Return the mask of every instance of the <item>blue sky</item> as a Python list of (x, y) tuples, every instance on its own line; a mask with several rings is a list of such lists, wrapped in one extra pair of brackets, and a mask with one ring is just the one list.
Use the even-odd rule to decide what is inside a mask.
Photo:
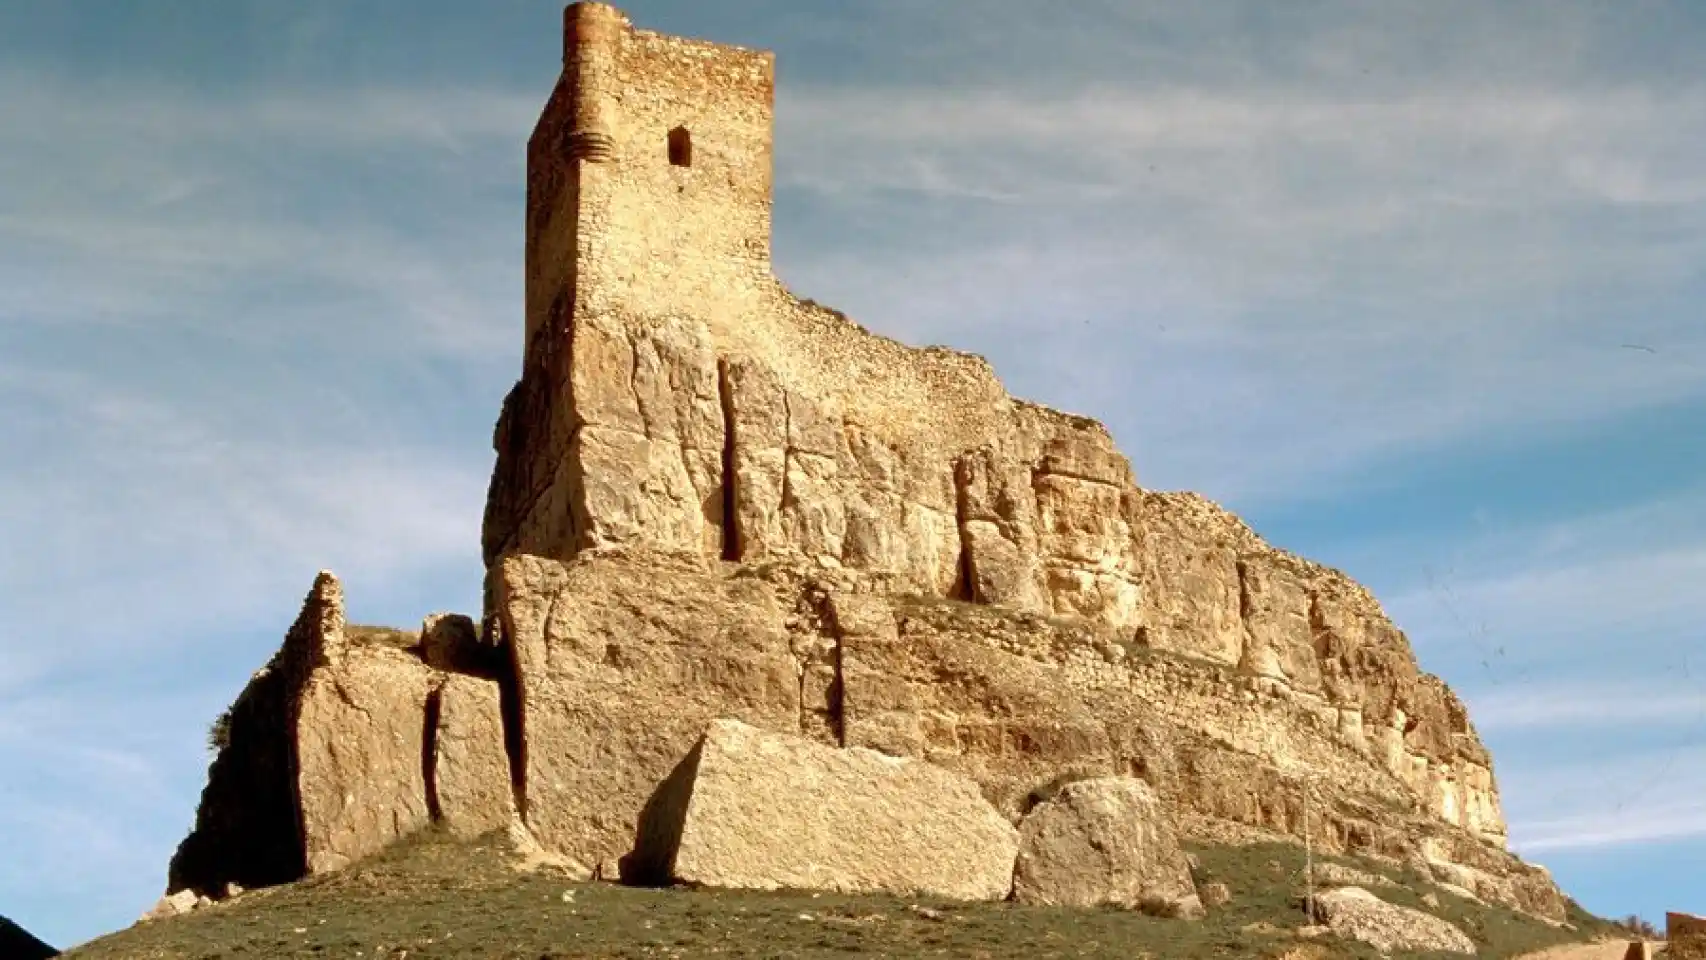
[[(1514, 842), (1591, 908), (1609, 914), (1706, 907), (1706, 234), (1705, 4), (1441, 0), (1163, 3), (1139, 0), (798, 2), (635, 0), (626, 7), (639, 25), (778, 51), (776, 267), (793, 289), (911, 343), (941, 342), (988, 355), (1015, 393), (1106, 420), (1148, 487), (1198, 490), (1240, 512), (1273, 542), (1345, 569), (1377, 591), (1431, 669), (1462, 691), (1495, 755)], [(342, 575), (355, 620), (412, 625), (429, 611), (478, 607), (478, 530), (497, 406), (520, 366), (523, 145), (560, 62), (556, 2), (163, 0), (151, 5), (0, 1), (0, 451), (0, 605), (8, 619), (0, 665), (0, 911), (62, 946), (128, 923), (157, 897), (204, 780), (206, 726), (276, 646), (318, 568)]]

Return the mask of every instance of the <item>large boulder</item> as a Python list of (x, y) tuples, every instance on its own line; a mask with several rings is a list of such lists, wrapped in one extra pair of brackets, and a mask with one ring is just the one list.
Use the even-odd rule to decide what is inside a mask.
[(1127, 776), (1076, 781), (1033, 809), (1020, 826), (1020, 845), (1014, 872), (1013, 895), (1019, 902), (1082, 907), (1112, 905), (1180, 916), (1200, 915), (1203, 909), (1169, 816), (1147, 783)]
[(711, 722), (700, 742), (661, 786), (643, 815), (635, 851), (623, 863), (624, 878), (640, 882), (678, 881), (715, 887), (921, 893), (966, 900), (998, 900), (1008, 896), (1018, 832), (983, 798), (974, 782), (928, 763), (892, 757), (865, 748), (836, 749), (797, 737), (766, 732), (733, 720)]
[(375, 852), (431, 822), (424, 771), (426, 704), (435, 673), (410, 651), (381, 643), (354, 642), (344, 629), (328, 630), (317, 663), (300, 695), (294, 733), (303, 845), (308, 873), (334, 871)]
[(1421, 911), (1389, 903), (1360, 887), (1344, 887), (1316, 896), (1314, 906), (1317, 917), (1339, 936), (1368, 943), (1383, 953), (1402, 951), (1476, 954), (1476, 947), (1468, 936), (1449, 922)]
[(474, 675), (494, 679), (507, 672), (506, 652), (494, 644), (485, 642), (472, 618), (465, 615), (449, 613), (434, 613), (424, 619), (420, 632), (419, 656), (428, 666), (441, 671)]
[(180, 916), (209, 905), (213, 902), (210, 898), (197, 894), (194, 890), (185, 888), (160, 898), (153, 907), (140, 917), (139, 922), (150, 922)]

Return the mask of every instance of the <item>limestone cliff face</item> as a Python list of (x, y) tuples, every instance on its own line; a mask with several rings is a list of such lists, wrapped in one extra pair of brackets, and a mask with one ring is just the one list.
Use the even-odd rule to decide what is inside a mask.
[[(527, 348), (523, 376), (503, 405), (484, 534), (487, 565), (514, 553), (566, 560), (591, 547), (627, 544), (746, 564), (793, 559), (874, 576), (893, 592), (953, 598), (1052, 616), (1082, 618), (1133, 644), (1217, 663), (1323, 718), (1344, 744), (1390, 772), (1434, 816), (1497, 844), (1506, 836), (1489, 759), (1459, 700), (1418, 666), (1407, 641), (1366, 591), (1343, 575), (1271, 548), (1236, 518), (1196, 495), (1145, 492), (1102, 425), (1009, 397), (983, 359), (939, 348), (913, 349), (870, 333), (835, 312), (790, 296), (770, 274), (769, 255), (771, 61), (768, 55), (637, 31), (613, 8), (579, 3), (568, 9), (564, 72), (529, 145)], [(685, 135), (694, 146), (687, 164), (671, 148)]]
[(738, 564), (640, 547), (602, 546), (563, 563), (525, 554), (506, 556), (490, 572), (494, 631), (515, 658), (523, 817), (537, 840), (592, 875), (614, 876), (618, 860), (631, 850), (646, 803), (713, 720), (731, 717), (761, 729), (938, 764), (977, 782), (988, 801), (1015, 823), (1063, 782), (1093, 777), (1132, 776), (1149, 783), (1188, 836), (1209, 840), (1310, 835), (1318, 850), (1361, 853), (1401, 861), (1498, 902), (1556, 919), (1564, 902), (1544, 872), (1523, 864), (1497, 844), (1440, 818), (1406, 782), (1340, 726), (1338, 715), (1230, 665), (1154, 649), (1094, 621), (893, 591), (887, 577), (795, 559)]

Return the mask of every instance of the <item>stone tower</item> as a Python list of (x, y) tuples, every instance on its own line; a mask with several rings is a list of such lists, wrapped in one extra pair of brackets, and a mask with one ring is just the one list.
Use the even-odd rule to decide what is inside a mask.
[[(563, 70), (528, 143), (525, 267), (525, 353), (523, 378), (506, 402), (495, 439), (499, 455), (483, 536), (488, 565), (506, 551), (565, 558), (594, 543), (640, 539), (725, 554), (724, 526), (733, 492), (724, 485), (727, 438), (716, 356), (703, 336), (713, 331), (763, 335), (759, 317), (780, 295), (769, 262), (773, 81), (772, 54), (634, 29), (624, 13), (606, 4), (580, 1), (564, 10)], [(637, 398), (600, 396), (613, 364), (626, 367), (628, 385), (643, 388), (648, 366), (665, 366), (660, 393), (685, 396), (686, 405), (662, 422)], [(703, 377), (682, 379), (683, 359)]]
[(772, 54), (635, 30), (619, 9), (600, 3), (580, 1), (564, 10), (563, 71), (529, 142), (527, 155), (526, 328), (530, 354), (540, 331), (587, 312), (618, 311), (641, 316), (696, 315), (728, 322), (751, 308), (756, 286), (769, 277), (773, 72)]
[[(971, 593), (955, 528), (954, 454), (985, 444), (1011, 426), (1013, 405), (983, 359), (944, 349), (916, 350), (871, 334), (836, 312), (790, 295), (773, 276), (770, 259), (774, 55), (636, 29), (618, 9), (583, 1), (564, 11), (563, 70), (528, 144), (524, 371), (504, 408), (494, 439), (498, 455), (485, 522), (484, 551), (488, 567), (507, 552), (565, 559), (597, 543), (635, 543), (732, 560), (799, 554), (896, 572), (902, 581), (936, 593)], [(1107, 450), (1112, 480), (1124, 480), (1127, 468), (1099, 426), (1069, 425)], [(847, 486), (861, 490), (861, 504), (845, 503)], [(887, 477), (872, 491), (864, 481), (871, 472)]]

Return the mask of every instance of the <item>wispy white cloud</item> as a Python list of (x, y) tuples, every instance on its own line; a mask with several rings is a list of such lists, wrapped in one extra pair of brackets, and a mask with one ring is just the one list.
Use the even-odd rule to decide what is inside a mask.
[[(1382, 604), (1425, 651), (1427, 662), (1459, 670), (1465, 691), (1505, 700), (1512, 722), (1532, 708), (1517, 704), (1571, 697), (1572, 684), (1556, 687), (1559, 678), (1589, 672), (1610, 701), (1628, 704), (1632, 716), (1645, 709), (1666, 713), (1706, 686), (1706, 661), (1694, 654), (1706, 620), (1706, 595), (1692, 586), (1706, 581), (1706, 489), (1692, 488), (1668, 495), (1541, 523), (1489, 522), (1481, 534), (1429, 546), (1424, 531), (1395, 542), (1362, 544), (1358, 555), (1387, 557), (1388, 569), (1400, 566), (1393, 558), (1433, 555), (1401, 578), (1408, 588), (1387, 593)], [(1628, 685), (1638, 682), (1648, 687), (1648, 696), (1638, 698)], [(1476, 721), (1484, 722), (1474, 696)]]
[(58, 642), (26, 645), (0, 665), (0, 689), (19, 691), (51, 674), (175, 654), (209, 639), (202, 627), (272, 621), (299, 598), (314, 570), (330, 566), (352, 581), (352, 598), (382, 595), (446, 567), (478, 573), (478, 523), (488, 464), (483, 413), (471, 445), (463, 422), (423, 431), (406, 409), (370, 410), (357, 398), (376, 392), (440, 418), (481, 374), (508, 376), (520, 325), (519, 243), (504, 204), (486, 207), (483, 198), (519, 184), (518, 149), (539, 98), (468, 89), (265, 92), (241, 96), (5, 70), (0, 110), (0, 289), (0, 438), (15, 455), (0, 474), (0, 540), (33, 548), (0, 555), (0, 596), (29, 599), (13, 615), (18, 628)]
[[(1426, 84), (1376, 96), (1333, 87), (1098, 89), (1057, 96), (1016, 91), (783, 91), (779, 181), (792, 195), (857, 221), (878, 209), (906, 225), (871, 242), (779, 256), (789, 281), (886, 332), (983, 350), (1026, 389), (1107, 417), (1142, 455), (1138, 472), (1243, 502), (1294, 495), (1393, 452), (1527, 427), (1558, 429), (1583, 419), (1700, 397), (1706, 338), (1684, 312), (1653, 299), (1690, 279), (1706, 248), (1706, 87), (1430, 87)], [(1653, 353), (1620, 350), (1629, 341), (1655, 346)]]
[(1706, 746), (1698, 744), (1674, 748), (1645, 748), (1632, 744), (1618, 755), (1563, 762), (1519, 772), (1519, 785), (1504, 787), (1508, 801), (1514, 796), (1517, 815), (1511, 818), (1513, 847), (1525, 855), (1539, 855), (1552, 851), (1618, 846), (1697, 837), (1706, 834)]
[[(1548, 636), (1573, 641), (1598, 634), (1632, 652), (1630, 634), (1668, 631), (1700, 624), (1706, 609), (1706, 598), (1678, 589), (1679, 585), (1697, 583), (1706, 575), (1706, 545), (1622, 555), (1560, 566), (1523, 569), (1479, 581), (1437, 584), (1388, 601), (1391, 608), (1417, 611), (1437, 623), (1441, 615), (1479, 622), (1488, 633)], [(1439, 615), (1426, 615), (1429, 606), (1439, 610)]]
[(1515, 842), (1514, 847), (1526, 855), (1543, 855), (1550, 852), (1690, 839), (1706, 836), (1706, 807), (1686, 803), (1675, 806), (1584, 815), (1525, 824), (1526, 838)]
[(1696, 726), (1706, 738), (1706, 668), (1700, 678), (1693, 686), (1661, 678), (1644, 684), (1622, 680), (1596, 684), (1580, 681), (1564, 684), (1540, 684), (1467, 697), (1474, 724), (1482, 731), (1536, 730), (1637, 728), (1650, 730), (1657, 726)]
[[(778, 174), (785, 204), (816, 196), (824, 214), (858, 219), (871, 208), (897, 215), (907, 235), (841, 247), (820, 227), (778, 258), (800, 292), (844, 306), (870, 326), (916, 341), (946, 341), (994, 355), (1019, 389), (1108, 418), (1161, 486), (1191, 485), (1243, 502), (1325, 483), (1392, 451), (1526, 425), (1550, 425), (1699, 395), (1706, 340), (1686, 318), (1624, 304), (1685, 280), (1706, 250), (1706, 136), (1706, 87), (1459, 89), (1448, 82), (1377, 94), (1330, 86), (1097, 88), (1075, 92), (783, 89)], [(0, 237), (40, 255), (8, 277), (0, 308), (20, 320), (118, 318), (264, 332), (270, 320), (300, 337), (360, 336), (464, 356), (512, 356), (519, 287), (513, 218), (477, 199), (482, 190), (516, 190), (518, 151), (542, 95), (490, 89), (380, 90), (225, 99), (91, 88), (22, 74), (0, 114), (38, 133), (21, 145), (36, 169), (64, 166), (59, 188), (0, 220)], [(327, 174), (396, 164), (425, 200), (388, 225), (365, 203), (334, 210), (297, 206), (305, 160)], [(319, 312), (231, 317), (256, 278), (295, 283), (330, 302)], [(956, 213), (921, 223), (893, 193), (922, 194)], [(1025, 335), (1045, 342), (1014, 360), (1010, 345)], [(87, 183), (114, 184), (104, 195), (77, 200)], [(1616, 347), (1631, 340), (1659, 346), (1637, 356)]]
[[(13, 617), (35, 635), (57, 637), (57, 643), (22, 645), (0, 670), (0, 688), (15, 688), (54, 667), (181, 654), (172, 647), (200, 629), (294, 602), (316, 570), (327, 567), (375, 588), (447, 565), (477, 568), (478, 527), (487, 460), (450, 458), (439, 449), (392, 444), (377, 449), (337, 427), (292, 437), (291, 418), (253, 413), (246, 426), (151, 396), (62, 375), (43, 379), (60, 394), (0, 392), (14, 410), (43, 417), (69, 441), (48, 452), (30, 470), (0, 474), (0, 531), (7, 542), (35, 545), (0, 559), (0, 595), (30, 599)], [(292, 412), (311, 421), (325, 411), (308, 406)], [(138, 632), (150, 638), (143, 648), (134, 647)]]
[(103, 81), (71, 75), (5, 68), (0, 75), (7, 96), (0, 98), (0, 119), (13, 139), (49, 148), (94, 139), (133, 137), (152, 150), (176, 153), (192, 145), (253, 146), (256, 136), (308, 156), (329, 150), (384, 148), (397, 145), (451, 149), (487, 149), (524, 140), (548, 93), (458, 86), (295, 89), (265, 89), (230, 95), (143, 80)]
[(539, 96), (482, 90), (379, 89), (222, 97), (173, 88), (110, 86), (9, 70), (0, 82), (0, 242), (15, 253), (0, 271), (0, 315), (9, 321), (75, 329), (122, 324), (211, 332), (228, 337), (289, 337), (349, 344), (351, 332), (407, 352), (494, 359), (512, 352), (520, 301), (519, 244), (512, 218), (482, 201), (493, 192), (518, 191), (521, 143), (539, 107)]
[(179, 683), (169, 687), (125, 687), (90, 676), (75, 683), (10, 691), (0, 698), (0, 766), (17, 774), (0, 785), (0, 837), (6, 837), (8, 856), (0, 860), (0, 888), (9, 891), (8, 913), (28, 907), (34, 915), (55, 903), (75, 903), (65, 918), (79, 917), (84, 925), (75, 929), (32, 928), (58, 944), (130, 923), (163, 892), (166, 866), (174, 846), (191, 823), (206, 757), (196, 734), (234, 691), (214, 689), (178, 668)]

